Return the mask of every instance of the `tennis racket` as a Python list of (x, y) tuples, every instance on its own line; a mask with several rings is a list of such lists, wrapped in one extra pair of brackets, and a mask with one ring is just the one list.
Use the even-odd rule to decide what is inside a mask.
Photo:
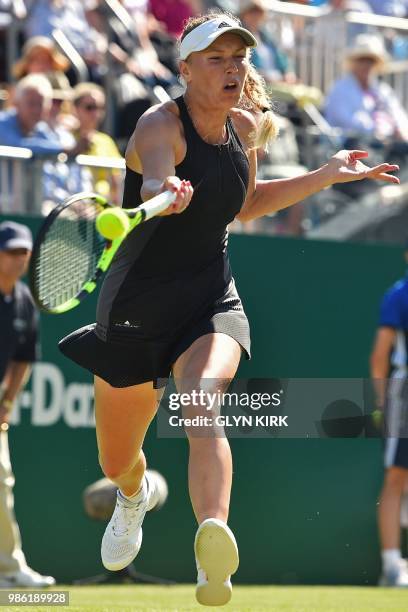
[(40, 309), (49, 313), (58, 314), (66, 312), (78, 306), (82, 300), (94, 291), (99, 280), (107, 270), (124, 239), (135, 227), (162, 212), (176, 199), (174, 192), (166, 191), (133, 209), (124, 209), (129, 220), (129, 228), (125, 234), (111, 241), (103, 237), (96, 228), (96, 220), (99, 214), (108, 208), (116, 209), (103, 197), (95, 193), (81, 192), (67, 199), (53, 210), (45, 220), (36, 238), (31, 259), (29, 274), (30, 288), (36, 303)]

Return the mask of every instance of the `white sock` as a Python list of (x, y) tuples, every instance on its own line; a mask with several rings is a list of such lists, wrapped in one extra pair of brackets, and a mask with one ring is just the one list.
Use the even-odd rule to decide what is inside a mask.
[(121, 498), (127, 502), (132, 504), (136, 504), (146, 497), (147, 495), (147, 485), (145, 476), (143, 476), (142, 483), (140, 488), (137, 492), (130, 496), (126, 496), (120, 489), (118, 489), (118, 493)]
[(382, 560), (384, 569), (386, 570), (396, 565), (401, 558), (401, 551), (398, 549), (386, 549), (382, 551)]

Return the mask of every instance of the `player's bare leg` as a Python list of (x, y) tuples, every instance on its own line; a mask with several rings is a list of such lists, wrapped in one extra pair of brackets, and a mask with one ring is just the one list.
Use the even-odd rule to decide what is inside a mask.
[[(223, 605), (229, 601), (232, 591), (230, 575), (237, 570), (239, 561), (237, 545), (233, 534), (226, 524), (228, 517), (232, 479), (232, 461), (229, 443), (223, 432), (215, 431), (211, 426), (198, 429), (193, 427), (186, 428), (190, 446), (189, 469), (189, 487), (192, 504), (199, 525), (194, 544), (198, 573), (198, 580), (196, 594), (198, 602), (207, 605)], [(203, 389), (207, 393), (217, 394), (225, 392), (237, 370), (241, 354), (240, 345), (232, 338), (224, 334), (209, 334), (198, 338), (176, 362), (173, 371), (179, 393), (189, 393)], [(192, 418), (197, 415), (215, 417), (218, 410), (208, 410), (206, 405), (190, 405), (184, 410), (185, 415)]]
[(393, 466), (387, 469), (381, 494), (378, 512), (379, 527), (383, 560), (383, 572), (381, 580), (381, 584), (385, 586), (404, 586), (408, 587), (408, 569), (405, 562), (402, 560), (400, 550), (400, 519), (401, 499), (406, 485), (407, 469)]
[(154, 506), (156, 499), (155, 481), (145, 473), (146, 462), (142, 449), (143, 441), (149, 425), (157, 410), (158, 402), (157, 392), (150, 383), (124, 388), (114, 388), (100, 378), (95, 377), (95, 406), (96, 428), (100, 463), (104, 474), (119, 487), (117, 502), (113, 516), (106, 529), (102, 542), (102, 560), (106, 568), (112, 570), (122, 569), (131, 563), (139, 551), (142, 539), (141, 525), (146, 512)]

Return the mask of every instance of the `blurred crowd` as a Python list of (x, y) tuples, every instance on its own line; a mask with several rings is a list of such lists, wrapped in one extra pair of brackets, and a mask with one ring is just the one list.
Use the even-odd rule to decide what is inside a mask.
[[(185, 20), (214, 6), (207, 0), (0, 0), (0, 145), (29, 148), (35, 158), (43, 158), (44, 212), (77, 190), (94, 189), (119, 204), (121, 196), (122, 171), (119, 162), (138, 118), (150, 106), (181, 94), (183, 90), (178, 79), (177, 42)], [(348, 11), (405, 18), (408, 14), (408, 0), (304, 0), (297, 3), (319, 8), (320, 15), (313, 25), (299, 15), (295, 19), (283, 14), (285, 3), (281, 3), (279, 15), (269, 9), (267, 0), (219, 0), (218, 7), (236, 14), (259, 41), (251, 60), (270, 86), (281, 126), (280, 139), (259, 155), (260, 173), (264, 178), (290, 177), (303, 172), (320, 160), (316, 154), (320, 147), (323, 156), (341, 147), (366, 148), (377, 158), (404, 164), (408, 148), (408, 117), (397, 92), (381, 78), (391, 62), (402, 64), (408, 60), (408, 37), (403, 29), (345, 22)], [(327, 63), (328, 84), (325, 92), (299, 75), (299, 40), (308, 37), (313, 41), (314, 55), (301, 60), (310, 64), (310, 75), (316, 62)], [(301, 235), (307, 226), (301, 207), (297, 206), (261, 223), (266, 231)], [(104, 159), (103, 167), (80, 165), (75, 160), (79, 153)], [(312, 145), (305, 131), (311, 125), (317, 134)], [(336, 193), (332, 199), (355, 197), (355, 193)], [(332, 70), (335, 63), (341, 67), (336, 75)], [(333, 53), (329, 59), (326, 52), (328, 45)], [(258, 227), (242, 228), (237, 228), (256, 231)]]

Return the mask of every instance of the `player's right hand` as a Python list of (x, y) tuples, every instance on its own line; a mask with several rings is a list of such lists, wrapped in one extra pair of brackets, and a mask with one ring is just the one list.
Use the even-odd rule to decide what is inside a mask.
[(164, 181), (161, 191), (172, 191), (177, 195), (176, 200), (161, 214), (164, 216), (176, 213), (177, 214), (182, 213), (189, 205), (193, 195), (194, 190), (190, 182), (186, 180), (181, 180), (175, 176), (169, 176)]

